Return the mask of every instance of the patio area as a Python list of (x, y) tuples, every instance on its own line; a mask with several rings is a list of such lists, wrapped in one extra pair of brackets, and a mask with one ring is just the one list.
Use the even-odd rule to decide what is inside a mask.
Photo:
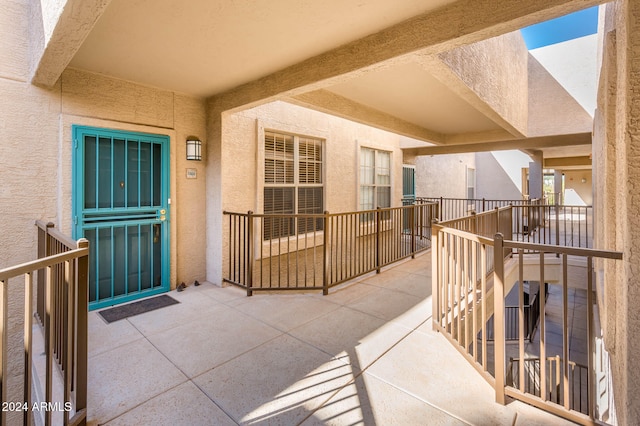
[(94, 311), (89, 314), (89, 355), (88, 424), (128, 425), (135, 424), (174, 425), (296, 424), (375, 425), (404, 424), (542, 425), (571, 423), (517, 401), (502, 406), (494, 403), (494, 391), (443, 337), (431, 329), (431, 252), (376, 273), (370, 274), (331, 290), (329, 295), (288, 293), (247, 295), (243, 290), (233, 287), (220, 288), (208, 283), (170, 294), (178, 304), (108, 324)]

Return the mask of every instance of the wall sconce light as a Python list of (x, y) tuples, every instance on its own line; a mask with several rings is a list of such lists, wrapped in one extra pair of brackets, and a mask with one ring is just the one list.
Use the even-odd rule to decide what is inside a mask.
[(201, 161), (202, 159), (201, 149), (202, 143), (198, 137), (193, 136), (189, 136), (186, 141), (186, 160), (192, 160)]

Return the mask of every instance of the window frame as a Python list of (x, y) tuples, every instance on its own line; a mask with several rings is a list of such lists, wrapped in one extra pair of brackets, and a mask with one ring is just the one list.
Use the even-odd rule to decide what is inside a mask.
[[(367, 145), (358, 145), (358, 211), (373, 210), (377, 208), (387, 208), (392, 206), (393, 174), (393, 151), (387, 149), (379, 148)], [(365, 150), (373, 151), (373, 164), (372, 168), (373, 174), (373, 183), (363, 183), (363, 159)], [(388, 183), (378, 183), (378, 176), (383, 176), (378, 173), (381, 154), (388, 154), (387, 174), (383, 175), (388, 177)], [(370, 209), (363, 207), (363, 187), (372, 188), (372, 201)], [(388, 193), (388, 206), (380, 206), (378, 198), (378, 189), (387, 187)]]
[[(467, 199), (467, 210), (470, 212), (475, 209), (475, 203), (476, 195), (477, 187), (476, 182), (477, 184), (477, 178), (476, 169), (473, 167), (466, 166), (465, 171), (465, 190), (466, 194), (465, 195)], [(472, 173), (473, 179), (473, 183), (474, 184), (470, 185), (470, 173)], [(470, 190), (472, 190), (472, 197), (469, 197)]]
[[(306, 214), (299, 213), (301, 208), (300, 193), (302, 189), (315, 188), (320, 188), (320, 207), (318, 213), (305, 213), (309, 214), (320, 214), (325, 211), (326, 199), (326, 138), (312, 136), (286, 131), (264, 128), (259, 134), (260, 150), (261, 154), (258, 159), (261, 172), (258, 177), (261, 196), (262, 211), (266, 214), (271, 214), (266, 211), (266, 193), (269, 188), (291, 188), (293, 195), (293, 212), (284, 214)], [(276, 136), (291, 137), (293, 145), (293, 182), (286, 182), (286, 171), (285, 174), (285, 182), (267, 182), (267, 160), (271, 157), (268, 153), (267, 146), (267, 138), (269, 134)], [(323, 220), (315, 220), (315, 227), (313, 223), (314, 219), (300, 219), (291, 221), (291, 231), (287, 232), (282, 231), (275, 235), (263, 235), (263, 241), (286, 238), (294, 238), (323, 231)], [(301, 167), (303, 163), (310, 164), (319, 164), (320, 172), (311, 173), (319, 178), (320, 182), (302, 182), (301, 175)], [(320, 160), (302, 160), (301, 145), (307, 142), (319, 145), (319, 154)]]

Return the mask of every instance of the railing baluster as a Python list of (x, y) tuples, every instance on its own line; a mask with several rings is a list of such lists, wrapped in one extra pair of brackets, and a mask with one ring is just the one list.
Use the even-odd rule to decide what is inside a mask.
[[(33, 272), (29, 272), (25, 274), (24, 309), (24, 366), (25, 370), (23, 386), (24, 386), (24, 397), (23, 401), (27, 404), (27, 408), (23, 414), (23, 424), (27, 426), (31, 425), (31, 418), (32, 414), (31, 410), (32, 404), (31, 388), (32, 376), (32, 352), (33, 302), (32, 298), (33, 290)], [(3, 340), (3, 348), (6, 347)], [(5, 399), (0, 399), (1, 402)]]
[(568, 272), (567, 255), (563, 253), (562, 260), (562, 278), (563, 300), (563, 362), (562, 366), (563, 370), (563, 385), (564, 389), (563, 396), (565, 409), (569, 410), (570, 407), (569, 402), (569, 379), (568, 375), (569, 359), (569, 335), (568, 310)]
[[(2, 347), (0, 351), (0, 402), (8, 402), (7, 391), (7, 355), (8, 315), (8, 280), (0, 280), (0, 339)], [(6, 424), (6, 420), (7, 410), (0, 410), (0, 424)]]
[[(504, 291), (504, 268), (503, 255), (494, 263), (494, 291), (493, 295), (494, 299), (494, 342), (495, 360), (494, 364), (495, 372), (495, 384), (496, 402), (504, 405), (506, 401), (505, 396), (505, 346), (504, 319), (504, 300), (505, 296)], [(494, 250), (499, 253), (503, 253), (503, 235), (499, 233), (494, 236)]]
[[(524, 275), (523, 254), (523, 250), (519, 248), (518, 253), (519, 285), (519, 334), (518, 338), (519, 356), (520, 361), (525, 359), (524, 342), (525, 327), (524, 326)], [(521, 392), (524, 392), (524, 363), (519, 363), (519, 388)], [(528, 296), (531, 297), (531, 290)], [(531, 303), (530, 299), (528, 303)], [(529, 287), (530, 291), (531, 287)]]
[(540, 344), (540, 359), (542, 360), (540, 366), (540, 394), (543, 400), (547, 401), (546, 386), (546, 360), (546, 350), (545, 343), (546, 345), (545, 324), (546, 323), (545, 316), (545, 307), (546, 299), (544, 279), (544, 252), (540, 252), (540, 280), (539, 282), (541, 287), (540, 310), (539, 322)]

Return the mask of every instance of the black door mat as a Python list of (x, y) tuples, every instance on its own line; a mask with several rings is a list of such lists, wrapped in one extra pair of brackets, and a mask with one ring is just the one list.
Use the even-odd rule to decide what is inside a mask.
[(167, 295), (159, 296), (107, 309), (98, 312), (108, 324), (123, 319), (175, 304), (180, 303), (180, 302)]

